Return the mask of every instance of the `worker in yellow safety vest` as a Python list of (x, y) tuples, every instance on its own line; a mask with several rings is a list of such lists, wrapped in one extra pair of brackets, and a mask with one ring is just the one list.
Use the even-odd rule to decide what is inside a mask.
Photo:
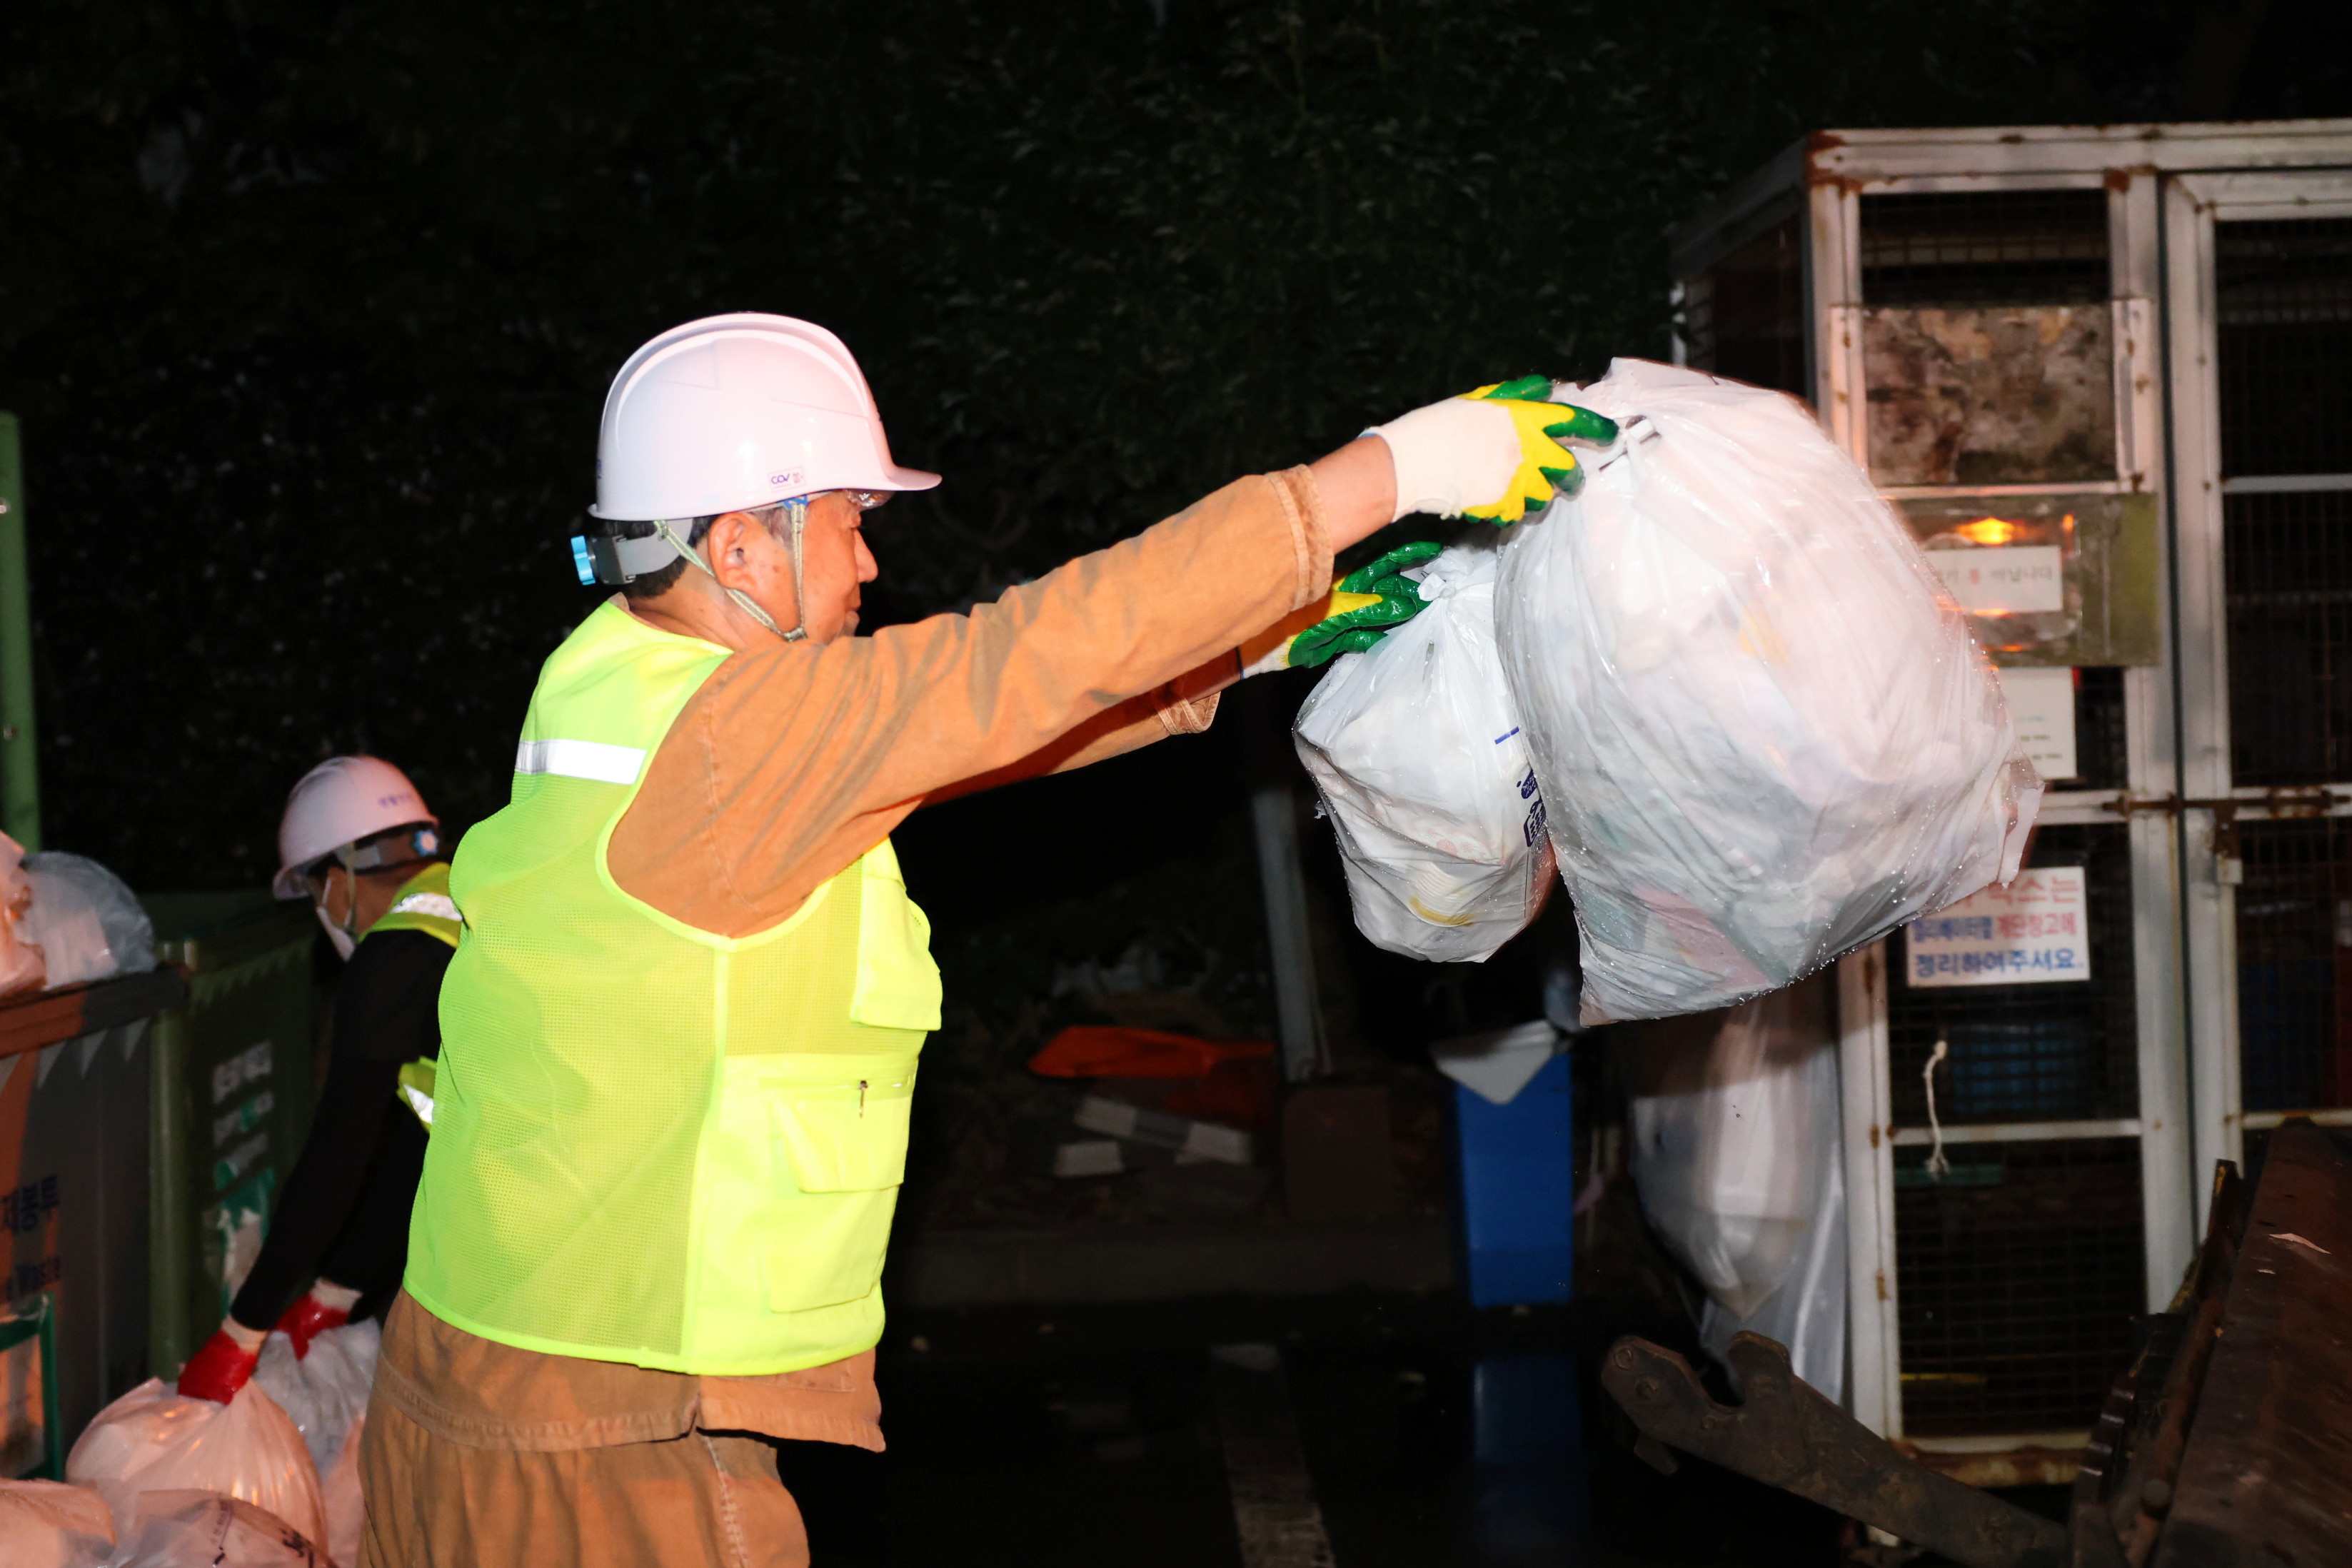
[(519, 739), (510, 803), (465, 837), (450, 880), (467, 928), (443, 988), (439, 1087), (402, 1297), (393, 1306), (363, 1441), (364, 1563), (806, 1564), (805, 1534), (775, 1465), (778, 1438), (882, 1447), (872, 1356), (884, 1323), (878, 1278), (905, 1156), (919, 1048), (940, 1022), (941, 983), (887, 835), (926, 799), (1083, 763), (1209, 725), (1220, 689), (1245, 673), (1327, 658), (1416, 612), (1415, 546), (1333, 586), (1332, 556), (1414, 510), (1512, 521), (1580, 475), (1560, 437), (1615, 434), (1534, 377), (1417, 410), (1307, 467), (1240, 479), (1170, 520), (971, 610), (856, 636), (862, 585), (878, 574), (861, 525), (889, 497), (940, 482), (893, 461), (867, 383), (845, 346), (818, 326), (748, 313), (698, 321), (656, 337), (623, 365), (604, 405), (593, 530), (572, 542), (581, 581), (618, 587), (545, 661)]
[[(227, 1403), (249, 1377), (270, 1328), (288, 1333), (299, 1359), (320, 1331), (343, 1324), (363, 1300), (384, 1305), (403, 1269), (409, 1216), (431, 1120), (434, 1060), (438, 1049), (437, 994), (461, 931), (435, 817), (403, 771), (373, 756), (342, 756), (320, 763), (296, 784), (281, 819), (276, 894), (282, 899), (309, 898), (344, 967), (337, 990), (330, 1064), (304, 1146), (278, 1197), (268, 1231), (219, 1329), (181, 1371), (178, 1392)], [(248, 1103), (257, 1121), (266, 1113), (264, 1088)]]

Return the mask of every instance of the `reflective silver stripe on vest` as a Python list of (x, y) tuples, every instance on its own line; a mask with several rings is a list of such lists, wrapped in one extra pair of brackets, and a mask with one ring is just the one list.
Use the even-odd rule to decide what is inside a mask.
[(544, 773), (623, 785), (634, 784), (639, 777), (646, 753), (643, 749), (580, 740), (549, 739), (520, 742), (515, 771), (523, 774)]
[(392, 914), (412, 913), (451, 921), (462, 921), (462, 915), (451, 899), (442, 894), (426, 892), (409, 895), (398, 900), (388, 912)]

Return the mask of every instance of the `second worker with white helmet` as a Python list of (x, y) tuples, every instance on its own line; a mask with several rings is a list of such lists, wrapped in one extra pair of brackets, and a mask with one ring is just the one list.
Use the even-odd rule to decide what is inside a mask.
[(362, 1563), (806, 1564), (799, 1510), (777, 1478), (776, 1439), (882, 1447), (873, 1361), (884, 1318), (878, 1281), (904, 1159), (919, 1054), (942, 1000), (924, 914), (908, 898), (887, 835), (927, 798), (1075, 766), (1210, 725), (1220, 689), (1250, 670), (1318, 658), (1418, 609), (1410, 582), (1376, 572), (1334, 600), (1332, 556), (1413, 510), (1511, 521), (1577, 471), (1556, 436), (1594, 433), (1531, 379), (1419, 409), (1307, 466), (1237, 479), (1174, 517), (972, 609), (856, 637), (861, 586), (878, 573), (862, 527), (887, 497), (940, 482), (894, 462), (863, 374), (837, 338), (803, 321), (746, 313), (687, 323), (640, 348), (613, 383), (601, 429), (595, 527), (572, 547), (581, 579), (617, 587), (546, 660), (518, 742), (511, 803), (466, 836), (449, 885), (466, 928), (443, 988), (436, 1121), (361, 1453), (368, 1513)]
[(317, 1333), (346, 1322), (363, 1300), (380, 1309), (401, 1275), (408, 1219), (424, 1156), (438, 1038), (437, 994), (460, 931), (435, 816), (403, 770), (373, 756), (339, 756), (311, 768), (292, 789), (282, 816), (274, 893), (282, 900), (308, 899), (345, 966), (336, 991), (330, 1062), (302, 1150), (278, 1197), (267, 1236), (218, 1330), (180, 1371), (178, 1393), (228, 1403), (251, 1376), (270, 1328), (288, 1333), (299, 1359)]

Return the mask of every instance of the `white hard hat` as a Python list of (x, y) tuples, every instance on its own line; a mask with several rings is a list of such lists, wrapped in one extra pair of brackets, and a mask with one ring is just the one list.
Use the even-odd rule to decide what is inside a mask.
[(277, 898), (287, 900), (308, 897), (301, 873), (313, 863), (360, 840), (397, 827), (426, 826), (415, 843), (400, 846), (396, 858), (379, 862), (390, 864), (432, 854), (437, 849), (436, 820), (408, 777), (394, 765), (372, 756), (338, 756), (320, 763), (302, 777), (290, 792), (278, 836), (281, 865), (271, 885)]
[(854, 357), (835, 335), (811, 323), (782, 316), (748, 312), (706, 318), (665, 331), (633, 354), (615, 377), (605, 402), (600, 432), (596, 518), (613, 521), (676, 521), (751, 509), (825, 490), (926, 490), (940, 483), (940, 476), (894, 464), (876, 404)]

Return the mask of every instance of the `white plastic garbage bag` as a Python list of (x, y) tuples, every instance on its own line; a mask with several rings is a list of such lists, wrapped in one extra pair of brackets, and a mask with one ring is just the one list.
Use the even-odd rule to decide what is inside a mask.
[(1580, 925), (1586, 1022), (1655, 1017), (1716, 1007), (1786, 984), (1856, 946), (2014, 872), (2041, 794), (1990, 667), (1906, 531), (1862, 471), (1791, 398), (1693, 372), (1620, 359), (1599, 384), (1559, 395), (1620, 422), (1622, 440), (1591, 459), (1582, 493), (1512, 531), (1496, 598), (1502, 661), (1548, 799), (1549, 829)]
[(252, 1381), (270, 1395), (300, 1433), (321, 1479), (331, 1470), (352, 1428), (364, 1411), (370, 1395), (381, 1342), (381, 1326), (372, 1318), (321, 1331), (311, 1339), (307, 1356), (297, 1358), (290, 1337), (273, 1331), (265, 1342)]
[(105, 1568), (115, 1548), (115, 1527), (104, 1500), (94, 1489), (40, 1480), (0, 1480), (0, 1560), (12, 1568)]
[(327, 1552), (339, 1564), (355, 1562), (364, 1517), (357, 1470), (357, 1448), (381, 1345), (381, 1326), (372, 1318), (320, 1332), (310, 1342), (307, 1356), (297, 1358), (289, 1337), (275, 1331), (267, 1338), (253, 1380), (280, 1406), (300, 1432), (320, 1477)]
[(1844, 1210), (1836, 1049), (1827, 1026), (1827, 984), (1817, 977), (1723, 1011), (1620, 1026), (1613, 1037), (1628, 1082), (1632, 1171), (1645, 1215), (1667, 1247), (1695, 1275), (1708, 1298), (1701, 1321), (1701, 1342), (1720, 1362), (1733, 1334), (1748, 1329), (1786, 1345), (1797, 1373), (1832, 1399), (1842, 1398), (1846, 1297)]
[(66, 1464), (68, 1481), (95, 1488), (106, 1500), (115, 1520), (118, 1540), (131, 1541), (142, 1493), (195, 1489), (239, 1499), (270, 1513), (313, 1542), (325, 1539), (320, 1483), (312, 1460), (297, 1427), (264, 1390), (249, 1383), (228, 1405), (179, 1395), (159, 1379), (150, 1379), (101, 1410), (74, 1446)]
[(126, 1549), (110, 1568), (332, 1568), (310, 1540), (273, 1513), (242, 1500), (198, 1489), (152, 1490), (142, 1495), (132, 1530), (126, 1537)]
[(1357, 926), (1375, 946), (1432, 960), (1483, 961), (1535, 918), (1550, 889), (1553, 854), (1544, 832), (1545, 805), (1496, 654), (1493, 619), (1498, 543), (1490, 532), (1447, 549), (1424, 567), (1420, 584), (1427, 607), (1369, 650), (1338, 658), (1302, 706), (1294, 731), (1299, 756), (1317, 783), (1337, 834)]
[(127, 885), (99, 862), (72, 853), (45, 852), (26, 857), (23, 868), (34, 889), (19, 935), (42, 948), (49, 987), (111, 978), (120, 974), (152, 971), (156, 965), (152, 923)]

